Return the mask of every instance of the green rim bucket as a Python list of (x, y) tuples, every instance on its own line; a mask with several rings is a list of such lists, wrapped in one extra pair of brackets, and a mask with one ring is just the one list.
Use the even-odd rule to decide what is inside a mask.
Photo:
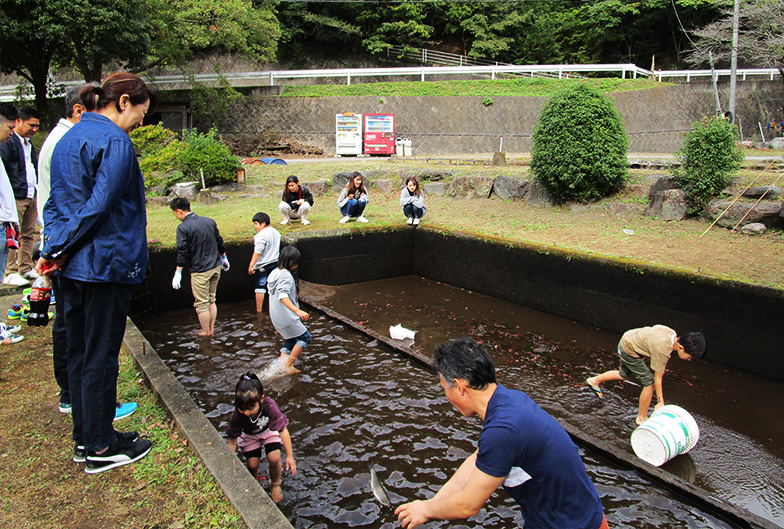
[(633, 431), (631, 437), (631, 444), (635, 454), (639, 458), (655, 466), (660, 466), (677, 455), (686, 453), (696, 445), (699, 439), (699, 429), (697, 423), (687, 411), (677, 405), (665, 405), (657, 410), (642, 424)]

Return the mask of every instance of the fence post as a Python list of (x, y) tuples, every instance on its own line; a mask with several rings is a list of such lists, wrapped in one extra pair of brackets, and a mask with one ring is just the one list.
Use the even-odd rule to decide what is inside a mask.
[(351, 83), (351, 75), (350, 71), (347, 71), (347, 85), (350, 85)]

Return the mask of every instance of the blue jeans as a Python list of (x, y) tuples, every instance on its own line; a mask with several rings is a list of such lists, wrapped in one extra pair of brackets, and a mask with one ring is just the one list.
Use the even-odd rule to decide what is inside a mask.
[(71, 404), (71, 398), (69, 388), (67, 363), (68, 355), (68, 347), (64, 317), (64, 304), (62, 300), (62, 296), (60, 284), (60, 274), (55, 272), (50, 278), (54, 297), (57, 302), (54, 307), (55, 309), (55, 318), (52, 323), (53, 357), (54, 373), (55, 379), (60, 389), (60, 403)]
[(419, 208), (411, 204), (407, 204), (403, 206), (403, 211), (407, 219), (408, 218), (422, 218), (425, 212), (424, 208)]
[(0, 241), (0, 278), (4, 278), (5, 274), (7, 263), (8, 254), (9, 252), (6, 235), (7, 224), (9, 224), (5, 222), (0, 223), (0, 227), (2, 238)]
[(304, 351), (312, 341), (312, 337), (308, 331), (305, 331), (302, 335), (292, 338), (285, 340), (280, 352), (286, 354), (290, 354), (296, 344)]
[(119, 364), (118, 357), (124, 334), (134, 285), (107, 282), (99, 283), (86, 282), (61, 277), (58, 304), (62, 303), (68, 343), (68, 379), (72, 402), (73, 438), (77, 445), (84, 445), (88, 451), (96, 451), (108, 446), (117, 439), (112, 425), (116, 410), (116, 399)]
[(349, 199), (347, 203), (342, 207), (340, 207), (340, 211), (343, 216), (354, 217), (358, 217), (362, 215), (365, 208), (367, 204), (367, 201), (359, 201), (355, 199)]

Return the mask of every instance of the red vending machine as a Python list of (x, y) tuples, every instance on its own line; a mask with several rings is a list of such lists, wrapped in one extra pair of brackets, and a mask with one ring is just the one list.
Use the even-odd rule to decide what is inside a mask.
[(395, 118), (394, 114), (363, 114), (364, 126), (364, 154), (387, 155), (391, 155), (395, 153)]

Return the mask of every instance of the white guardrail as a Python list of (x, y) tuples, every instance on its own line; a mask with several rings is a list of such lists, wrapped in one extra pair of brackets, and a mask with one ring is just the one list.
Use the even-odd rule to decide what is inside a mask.
[[(471, 75), (486, 76), (492, 79), (504, 74), (537, 76), (542, 74), (558, 78), (562, 78), (589, 73), (606, 73), (628, 78), (648, 77), (659, 81), (680, 79), (689, 82), (694, 78), (709, 77), (715, 73), (710, 70), (688, 70), (652, 71), (641, 68), (633, 64), (576, 64), (572, 65), (506, 65), (407, 67), (379, 68), (320, 69), (304, 70), (278, 70), (217, 74), (201, 74), (193, 76), (196, 81), (205, 82), (215, 82), (222, 78), (228, 80), (231, 84), (246, 85), (274, 85), (276, 81), (285, 79), (332, 78), (344, 79), (349, 86), (354, 78), (397, 76), (417, 77), (420, 81), (435, 80), (440, 76), (459, 75)], [(737, 70), (738, 79), (745, 80), (752, 78), (772, 81), (781, 74), (777, 68)], [(147, 76), (147, 79), (160, 88), (171, 86), (185, 87), (186, 78), (181, 75)], [(12, 101), (16, 98), (17, 85), (0, 86), (0, 101)], [(716, 77), (728, 77), (731, 71), (727, 69), (715, 70)], [(68, 81), (59, 83), (67, 87), (82, 83), (80, 81)]]

